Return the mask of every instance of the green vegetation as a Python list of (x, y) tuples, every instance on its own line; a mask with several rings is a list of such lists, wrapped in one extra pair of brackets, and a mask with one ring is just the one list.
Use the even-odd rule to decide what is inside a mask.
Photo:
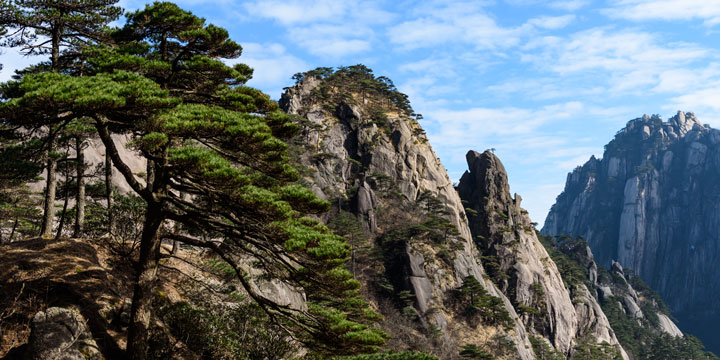
[(472, 344), (462, 345), (459, 355), (464, 359), (484, 360), (495, 359), (492, 355), (487, 353), (480, 348), (476, 345)]
[(571, 358), (573, 360), (622, 360), (622, 357), (617, 345), (613, 346), (606, 342), (598, 343), (594, 337), (590, 336), (585, 336), (578, 339), (574, 348), (574, 352)]
[[(687, 333), (684, 337), (675, 338), (660, 331), (658, 314), (670, 314), (668, 309), (657, 294), (629, 269), (624, 270), (624, 275), (599, 267), (598, 272), (598, 282), (611, 287), (616, 296), (601, 300), (601, 306), (618, 340), (625, 350), (635, 359), (717, 359), (716, 355), (704, 351), (701, 342)], [(592, 285), (587, 283), (589, 259), (586, 254), (587, 243), (584, 239), (561, 236), (554, 238), (537, 234), (553, 260), (557, 265), (566, 286), (572, 291), (580, 284), (588, 284), (588, 289), (592, 289)], [(582, 338), (575, 347), (576, 355), (572, 358), (585, 359), (594, 359), (619, 358), (619, 354), (608, 344), (598, 344), (593, 338)], [(643, 312), (644, 318), (637, 318), (627, 313), (624, 309), (622, 294), (628, 291), (628, 285), (632, 286), (639, 296), (638, 304)]]
[(566, 358), (563, 354), (551, 347), (544, 339), (534, 336), (530, 336), (529, 338), (536, 356), (536, 359), (541, 360), (565, 360)]
[(637, 319), (628, 315), (623, 311), (620, 298), (612, 297), (602, 303), (602, 307), (618, 339), (626, 350), (638, 359), (719, 359), (714, 354), (704, 351), (704, 347), (698, 339), (688, 334), (684, 334), (684, 337), (674, 337), (653, 329), (648, 319)]
[[(158, 316), (165, 324), (175, 339), (181, 339), (186, 346), (202, 359), (242, 359), (255, 360), (287, 358), (298, 350), (298, 346), (289, 341), (291, 334), (271, 322), (267, 315), (257, 304), (245, 303), (232, 310), (206, 304), (196, 306), (186, 302), (180, 302), (159, 307)], [(167, 358), (174, 354), (174, 345), (161, 333), (156, 332), (150, 342), (150, 351), (154, 358)]]
[(384, 109), (394, 108), (398, 111), (408, 116), (422, 117), (418, 114), (414, 114), (406, 94), (399, 92), (391, 80), (385, 76), (376, 77), (369, 68), (361, 64), (351, 66), (339, 67), (335, 69), (327, 67), (321, 67), (307, 72), (294, 74), (293, 78), (297, 84), (308, 78), (315, 78), (323, 81), (314, 91), (315, 96), (325, 103), (331, 104), (333, 109), (342, 101), (353, 103), (352, 94), (358, 94), (363, 100), (372, 99), (377, 101), (376, 106), (371, 108), (374, 115), (371, 114), (375, 121), (379, 121), (378, 126), (386, 125), (387, 119), (383, 113)]
[(510, 330), (513, 326), (513, 321), (500, 298), (490, 295), (474, 276), (468, 276), (463, 279), (463, 284), (456, 291), (456, 295), (459, 302), (464, 308), (465, 314), (470, 318), (478, 316), (486, 323), (493, 325), (501, 326)]
[(415, 352), (385, 352), (381, 353), (358, 355), (332, 358), (332, 360), (437, 360), (438, 358), (434, 356), (423, 353)]
[(581, 239), (574, 239), (570, 237), (559, 237), (557, 239), (537, 233), (538, 238), (543, 245), (558, 269), (565, 285), (571, 292), (578, 286), (587, 283), (588, 274), (586, 269), (580, 265), (578, 258), (580, 258), (586, 249), (587, 243)]
[[(306, 215), (318, 215), (328, 210), (330, 205), (296, 182), (299, 176), (289, 161), (286, 142), (299, 130), (268, 96), (244, 84), (252, 75), (252, 69), (243, 64), (225, 65), (241, 55), (241, 47), (228, 37), (228, 32), (168, 2), (157, 2), (125, 15), (125, 24), (117, 30), (102, 27), (119, 14), (110, 1), (15, 1), (10, 26), (18, 28), (24, 35), (10, 34), (6, 41), (51, 54), (51, 64), (34, 67), (2, 86), (0, 110), (4, 130), (19, 140), (3, 143), (3, 151), (16, 151), (11, 144), (41, 145), (22, 160), (45, 162), (49, 172), (46, 207), (54, 211), (55, 172), (64, 155), (57, 153), (61, 133), (75, 138), (75, 146), (81, 149), (84, 136), (98, 136), (105, 146), (108, 157), (134, 193), (134, 197), (117, 198), (114, 206), (108, 179), (106, 218), (123, 210), (143, 216), (128, 231), (140, 229), (134, 258), (136, 271), (127, 342), (127, 358), (146, 359), (150, 356), (150, 336), (162, 241), (170, 241), (208, 250), (224, 263), (210, 266), (229, 277), (232, 273), (245, 295), (273, 320), (290, 330), (317, 356), (375, 352), (387, 336), (373, 325), (380, 319), (358, 295), (359, 282), (344, 267), (352, 252), (345, 239)], [(306, 296), (308, 309), (303, 311), (280, 305), (259, 294), (252, 282), (263, 279), (276, 279), (301, 290)], [(131, 134), (130, 148), (146, 160), (148, 168), (142, 178), (132, 173), (128, 160), (120, 156), (116, 137)], [(215, 318), (192, 306), (174, 308), (169, 319), (185, 319), (189, 314), (209, 319), (196, 325), (219, 328)], [(6, 220), (21, 223), (20, 203), (10, 198), (1, 200), (14, 206), (2, 214)], [(88, 208), (93, 215), (92, 231), (100, 231), (101, 207), (93, 205)], [(44, 211), (52, 215), (39, 227), (46, 238), (53, 230), (53, 211)], [(123, 229), (122, 216), (116, 216), (117, 224), (107, 221), (106, 230)], [(65, 188), (70, 189), (72, 166), (64, 166)], [(248, 258), (261, 275), (253, 277), (244, 268)], [(61, 48), (73, 55), (67, 65), (61, 61)], [(232, 338), (229, 327), (218, 337)], [(39, 37), (24, 37), (28, 30)], [(65, 200), (71, 194), (63, 191)]]

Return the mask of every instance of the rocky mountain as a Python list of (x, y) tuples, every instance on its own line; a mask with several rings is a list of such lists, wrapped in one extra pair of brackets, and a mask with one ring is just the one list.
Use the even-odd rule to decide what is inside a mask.
[[(469, 223), (475, 244), (480, 251), (489, 275), (522, 315), (523, 321), (530, 333), (551, 341), (553, 347), (562, 353), (571, 355), (582, 342), (605, 343), (615, 346), (619, 343), (606, 317), (596, 299), (583, 282), (566, 287), (560, 272), (537, 237), (528, 213), (520, 207), (522, 198), (518, 195), (511, 197), (506, 172), (501, 162), (495, 155), (488, 151), (480, 154), (471, 150), (466, 156), (470, 171), (465, 172), (458, 185), (458, 191), (467, 208)], [(591, 277), (591, 286), (596, 284), (597, 269), (593, 263)], [(617, 347), (623, 358), (628, 358), (620, 346)]]
[[(413, 359), (497, 358), (501, 359), (644, 359), (654, 353), (639, 349), (637, 337), (653, 352), (666, 351), (659, 345), (670, 344), (672, 352), (693, 341), (678, 330), (659, 297), (637, 277), (615, 262), (609, 270), (596, 263), (588, 244), (578, 238), (539, 236), (518, 194), (511, 196), (505, 169), (494, 153), (471, 151), (466, 155), (469, 169), (455, 187), (429, 143), (405, 95), (398, 92), (388, 78), (374, 76), (368, 68), (358, 65), (336, 69), (321, 68), (295, 76), (297, 83), (286, 90), (279, 103), (301, 130), (289, 143), (289, 153), (301, 176), (300, 182), (331, 204), (331, 210), (317, 217), (336, 233), (344, 237), (353, 249), (347, 267), (361, 284), (361, 296), (382, 318), (378, 326), (390, 336), (382, 350), (423, 352)], [(23, 240), (0, 247), (6, 269), (0, 287), (0, 324), (9, 330), (0, 341), (0, 356), (43, 358), (78, 338), (89, 340), (71, 348), (73, 354), (87, 352), (87, 346), (97, 346), (103, 358), (122, 358), (129, 316), (132, 241), (127, 245), (123, 234), (138, 234), (141, 228), (135, 216), (117, 223), (117, 235), (85, 239)], [(236, 278), (237, 270), (195, 246), (172, 247), (169, 242), (159, 250), (164, 257), (155, 307), (157, 319), (153, 348), (161, 359), (171, 353), (178, 358), (237, 356), (237, 349), (253, 354), (275, 351), (271, 358), (302, 358), (306, 349), (277, 328), (260, 308), (245, 300)], [(306, 294), (276, 279), (270, 279), (249, 260), (239, 264), (258, 294), (294, 309), (307, 309)], [(104, 147), (95, 139), (89, 139), (85, 154), (89, 169), (103, 167)], [(118, 175), (113, 179), (123, 206), (141, 215), (126, 183)], [(140, 178), (146, 165), (131, 147), (124, 146), (121, 155)], [(691, 343), (687, 358), (707, 358)], [(116, 143), (128, 145), (128, 136), (115, 138)], [(102, 211), (102, 202), (93, 202), (92, 211)], [(252, 335), (235, 339), (231, 337), (239, 331)], [(56, 292), (54, 299), (34, 295)], [(69, 321), (88, 326), (67, 327)], [(230, 338), (229, 346), (218, 346)]]
[(679, 320), (680, 328), (696, 333), (711, 349), (718, 350), (718, 339), (708, 327), (720, 318), (720, 304), (716, 300), (720, 294), (719, 262), (720, 224), (720, 131), (701, 124), (692, 113), (679, 112), (666, 122), (656, 115), (631, 120), (606, 147), (602, 159), (591, 157), (589, 161), (569, 174), (564, 191), (559, 195), (546, 220), (541, 233), (551, 235), (579, 235), (587, 240), (599, 264), (609, 267), (613, 260), (626, 269), (631, 269), (659, 293)]
[[(487, 277), (466, 222), (464, 209), (447, 173), (430, 146), (420, 126), (401, 105), (391, 102), (387, 94), (353, 91), (352, 86), (360, 79), (344, 80), (344, 76), (355, 76), (344, 71), (324, 77), (308, 74), (295, 86), (288, 89), (279, 102), (284, 111), (297, 116), (303, 130), (297, 141), (297, 161), (305, 167), (305, 179), (316, 194), (335, 204), (324, 220), (339, 233), (346, 235), (353, 246), (353, 272), (365, 284), (366, 296), (372, 300), (386, 319), (385, 330), (399, 343), (395, 346), (425, 350), (445, 358), (456, 358), (460, 344), (504, 343), (505, 350), (497, 351), (495, 355), (534, 359), (529, 339), (521, 320), (506, 297)], [(484, 327), (467, 320), (452, 310), (452, 294), (468, 275), (474, 277), (490, 295), (500, 299), (499, 310), (506, 311), (511, 320), (506, 324), (486, 322)]]
[[(374, 90), (374, 76), (351, 69), (342, 69), (335, 73), (321, 69), (297, 76), (298, 84), (287, 89), (280, 102), (282, 108), (294, 116), (303, 129), (294, 146), (295, 160), (303, 165), (304, 180), (319, 196), (331, 201), (333, 209), (322, 218), (329, 226), (345, 236), (353, 246), (352, 270), (364, 286), (365, 295), (384, 317), (383, 327), (392, 337), (389, 345), (396, 350), (410, 349), (427, 351), (444, 359), (456, 358), (460, 347), (475, 344), (494, 357), (534, 359), (537, 351), (547, 351), (558, 356), (572, 358), (587, 349), (605, 354), (608, 358), (627, 357), (594, 295), (584, 284), (574, 288), (566, 286), (559, 270), (538, 239), (527, 212), (520, 207), (520, 196), (511, 197), (505, 171), (499, 160), (489, 152), (468, 154), (469, 170), (456, 190), (408, 105), (387, 91), (392, 85)], [(477, 280), (489, 303), (495, 303), (494, 315), (478, 319), (468, 315), (469, 306), (460, 297), (470, 281)], [(347, 80), (353, 76), (362, 77), (365, 87), (354, 87), (358, 79)]]

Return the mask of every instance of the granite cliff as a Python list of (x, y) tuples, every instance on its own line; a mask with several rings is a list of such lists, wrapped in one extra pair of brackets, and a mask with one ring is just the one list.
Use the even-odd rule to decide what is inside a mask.
[[(538, 239), (527, 212), (520, 207), (520, 196), (510, 197), (505, 170), (494, 154), (470, 152), (468, 156), (470, 171), (455, 189), (405, 99), (386, 90), (394, 88), (389, 80), (382, 80), (387, 87), (374, 83), (374, 77), (351, 67), (334, 72), (320, 69), (297, 76), (298, 84), (287, 89), (280, 101), (281, 108), (294, 116), (303, 130), (294, 143), (294, 160), (303, 166), (304, 181), (320, 196), (331, 201), (333, 209), (322, 218), (329, 226), (345, 236), (354, 248), (351, 269), (364, 285), (365, 296), (384, 316), (383, 328), (392, 336), (389, 346), (395, 350), (410, 349), (427, 351), (444, 359), (457, 358), (460, 346), (476, 345), (497, 358), (535, 359), (538, 349), (545, 349), (564, 358), (574, 358), (583, 347), (603, 352), (609, 357), (627, 358), (594, 296), (584, 285), (572, 290), (564, 284), (559, 271)], [(506, 321), (492, 319), (473, 320), (458, 297), (470, 276), (478, 281), (489, 297), (496, 299), (497, 314), (506, 313)], [(360, 80), (365, 82), (364, 88), (354, 85)]]
[[(485, 265), (492, 279), (510, 299), (514, 307), (522, 313), (522, 318), (529, 331), (537, 336), (550, 340), (554, 348), (565, 354), (573, 355), (576, 346), (583, 342), (606, 343), (613, 346), (619, 343), (601, 307), (584, 282), (565, 285), (561, 273), (538, 238), (528, 213), (520, 207), (522, 198), (516, 194), (511, 198), (506, 172), (500, 160), (489, 150), (481, 154), (471, 151), (466, 155), (469, 168), (459, 181), (458, 191), (467, 208), (470, 228)], [(597, 270), (595, 266), (593, 275), (589, 274), (591, 287), (596, 284)], [(627, 358), (626, 354), (618, 347), (623, 358)]]
[[(388, 78), (374, 76), (368, 68), (360, 65), (335, 69), (322, 68), (296, 75), (297, 84), (286, 89), (280, 101), (281, 108), (292, 116), (300, 132), (289, 144), (292, 163), (301, 172), (301, 183), (332, 204), (331, 210), (319, 218), (352, 246), (348, 268), (361, 283), (361, 295), (383, 318), (379, 325), (390, 336), (384, 350), (419, 351), (445, 359), (459, 359), (461, 351), (490, 359), (638, 359), (647, 357), (627, 341), (629, 330), (669, 341), (683, 338), (660, 299), (636, 277), (615, 262), (608, 272), (583, 240), (539, 235), (518, 195), (511, 196), (505, 169), (494, 153), (467, 153), (468, 168), (456, 188), (432, 148), (405, 95), (398, 92)], [(19, 347), (10, 352), (51, 353), (62, 345), (36, 341), (45, 337), (41, 329), (70, 338), (78, 336), (102, 340), (103, 355), (110, 359), (125, 346), (117, 341), (124, 332), (128, 291), (107, 295), (107, 285), (47, 303), (45, 313), (29, 308), (14, 319)], [(175, 252), (167, 243), (164, 252), (180, 258), (163, 266), (207, 284), (202, 286), (183, 284), (182, 288), (173, 285), (179, 279), (163, 274), (164, 289), (158, 307), (164, 341), (187, 353), (212, 351), (204, 341), (184, 343), (174, 338), (195, 331), (196, 320), (198, 313), (188, 323), (178, 322), (177, 313), (191, 309), (211, 309), (224, 316), (233, 309), (233, 291), (216, 289), (236, 289), (232, 272), (216, 259), (189, 245)], [(2, 249), (17, 256), (15, 266), (9, 266), (6, 279), (24, 278), (29, 274), (28, 259), (46, 258), (49, 250), (80, 244), (80, 240), (58, 239), (48, 247), (34, 248), (36, 242), (22, 241)], [(241, 264), (263, 296), (296, 309), (306, 307), (305, 295), (279, 281), (269, 281), (249, 262)], [(98, 262), (96, 253), (113, 252), (111, 236), (87, 242), (88, 252), (56, 263), (64, 265), (62, 288), (85, 284), (73, 276), (83, 272), (81, 264)], [(127, 259), (114, 255), (99, 263), (108, 278), (128, 276)], [(90, 139), (84, 155), (91, 167), (102, 167), (104, 149), (98, 141)], [(303, 348), (278, 336), (274, 345), (261, 344), (260, 348), (275, 347), (281, 359), (292, 353), (303, 354)], [(142, 173), (146, 163), (125, 145), (122, 156), (130, 160), (132, 172)], [(16, 283), (0, 302), (12, 308), (24, 289)], [(58, 325), (76, 318), (89, 324), (89, 329), (71, 329), (69, 334)], [(263, 313), (249, 311), (244, 323), (251, 320), (267, 331)], [(128, 193), (129, 188), (118, 176), (113, 179), (120, 195)], [(189, 259), (202, 265), (197, 269), (182, 267)], [(48, 274), (38, 272), (36, 282), (42, 287)], [(113, 305), (91, 303), (93, 299), (105, 299)], [(97, 336), (109, 330), (116, 338)], [(118, 137), (116, 142), (127, 145), (127, 137)], [(99, 315), (86, 309), (101, 307)]]
[(720, 305), (716, 300), (720, 294), (720, 279), (717, 275), (720, 240), (720, 148), (720, 131), (701, 124), (692, 113), (679, 112), (666, 122), (656, 115), (631, 120), (606, 147), (602, 159), (591, 157), (589, 161), (569, 174), (564, 191), (559, 195), (546, 220), (542, 230), (542, 234), (582, 236), (587, 240), (599, 264), (609, 267), (613, 260), (626, 269), (631, 269), (660, 294), (679, 320), (680, 327), (696, 334), (714, 350), (718, 349), (717, 337), (701, 326), (709, 325), (720, 317)]

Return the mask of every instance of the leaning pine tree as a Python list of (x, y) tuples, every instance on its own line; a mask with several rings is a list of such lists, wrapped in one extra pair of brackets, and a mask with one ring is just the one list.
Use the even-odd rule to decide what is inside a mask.
[[(251, 70), (245, 65), (228, 66), (221, 60), (240, 57), (241, 47), (229, 39), (226, 30), (211, 25), (170, 3), (155, 3), (128, 15), (128, 24), (116, 34), (117, 44), (111, 49), (98, 50), (93, 61), (96, 76), (74, 77), (53, 73), (26, 75), (18, 85), (18, 96), (0, 105), (0, 116), (13, 123), (56, 123), (84, 117), (91, 120), (116, 168), (147, 206), (138, 259), (128, 338), (128, 354), (131, 359), (146, 359), (148, 355), (148, 336), (161, 243), (166, 239), (210, 249), (235, 269), (245, 292), (269, 314), (315, 352), (319, 354), (345, 354), (372, 351), (384, 342), (385, 334), (372, 325), (379, 318), (358, 295), (359, 284), (344, 267), (351, 250), (344, 240), (304, 214), (325, 212), (330, 205), (296, 182), (298, 174), (289, 163), (284, 140), (298, 130), (265, 94), (243, 85), (251, 76)], [(260, 293), (248, 271), (240, 264), (251, 264), (263, 272), (263, 277), (283, 281), (306, 295), (308, 308), (300, 309), (282, 305)], [(118, 146), (111, 137), (113, 133), (134, 135), (133, 146), (151, 165), (147, 183), (136, 177), (118, 153)], [(171, 232), (162, 224), (169, 219), (196, 233), (202, 232), (210, 236), (194, 237), (184, 232)]]

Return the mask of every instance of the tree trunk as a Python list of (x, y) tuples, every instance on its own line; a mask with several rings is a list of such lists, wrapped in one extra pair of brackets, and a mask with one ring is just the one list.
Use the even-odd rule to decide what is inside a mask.
[(146, 173), (146, 181), (147, 183), (146, 188), (151, 192), (153, 191), (153, 187), (155, 179), (155, 164), (153, 160), (149, 159), (147, 160)]
[(63, 207), (60, 220), (59, 225), (55, 239), (55, 241), (59, 239), (62, 233), (64, 226), (66, 218), (66, 214), (69, 200), (69, 182), (70, 178), (69, 173), (70, 175), (69, 169), (66, 168), (65, 185), (64, 198)]
[(113, 174), (112, 161), (110, 155), (108, 151), (106, 151), (105, 160), (105, 175), (106, 197), (107, 204), (108, 222), (108, 232), (113, 235), (114, 231), (114, 220), (115, 222), (113, 211), (113, 183), (112, 185), (113, 178)]
[(161, 241), (157, 233), (164, 219), (162, 214), (160, 205), (155, 203), (149, 203), (146, 212), (141, 241), (139, 258), (136, 269), (136, 278), (131, 309), (131, 322), (128, 330), (127, 353), (131, 360), (143, 360), (148, 359), (148, 342), (152, 309), (151, 306), (154, 293), (157, 272)]
[(54, 28), (51, 32), (51, 70), (55, 71), (58, 69), (59, 61), (59, 50), (61, 38), (60, 31), (58, 28)]
[(77, 185), (76, 200), (76, 218), (73, 236), (77, 238), (82, 237), (82, 233), (84, 229), (85, 207), (85, 179), (84, 177), (85, 161), (84, 155), (82, 147), (83, 142), (81, 137), (76, 137), (76, 156), (77, 160), (76, 165)]
[(48, 239), (52, 237), (52, 233), (54, 217), (54, 205), (56, 197), (56, 189), (57, 183), (56, 179), (57, 161), (52, 154), (55, 149), (55, 140), (51, 138), (49, 145), (47, 167), (47, 174), (45, 194), (44, 205), (43, 225), (42, 228), (41, 237)]
[(16, 231), (19, 220), (19, 216), (16, 216), (15, 219), (9, 239), (9, 243), (12, 243), (13, 241), (14, 235)]

